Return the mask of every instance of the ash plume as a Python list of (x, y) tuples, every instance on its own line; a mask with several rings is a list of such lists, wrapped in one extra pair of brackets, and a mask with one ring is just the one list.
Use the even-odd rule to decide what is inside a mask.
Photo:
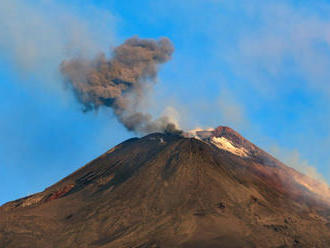
[(83, 103), (83, 111), (92, 111), (104, 107), (112, 108), (114, 113), (118, 119), (129, 131), (133, 131), (137, 133), (164, 132), (178, 132), (176, 125), (170, 121), (169, 117), (163, 116), (155, 120), (150, 114), (139, 111), (140, 104), (146, 96), (146, 92), (157, 80), (157, 76), (159, 65), (164, 63), (171, 59), (174, 48), (169, 39), (163, 38), (159, 40), (145, 39), (134, 37), (127, 40), (121, 45), (113, 49), (111, 58), (107, 59), (104, 53), (100, 54), (91, 60), (79, 57), (63, 61), (61, 65), (61, 71), (66, 81), (71, 87), (80, 103)]

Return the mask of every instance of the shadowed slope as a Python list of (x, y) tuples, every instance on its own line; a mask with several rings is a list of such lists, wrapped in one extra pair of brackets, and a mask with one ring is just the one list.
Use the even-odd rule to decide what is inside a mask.
[(282, 164), (241, 137), (243, 143), (234, 140), (239, 136), (213, 134), (217, 138), (226, 137), (238, 148), (244, 143), (250, 156), (239, 156), (227, 150), (220, 148), (206, 139), (202, 140), (167, 134), (152, 134), (140, 139), (132, 139), (124, 142), (61, 181), (38, 194), (6, 204), (0, 208), (0, 247), (165, 247), (180, 247), (184, 248), (203, 247), (330, 247), (330, 234), (327, 204), (316, 197), (317, 196), (295, 180), (289, 180), (292, 173), (300, 174)]

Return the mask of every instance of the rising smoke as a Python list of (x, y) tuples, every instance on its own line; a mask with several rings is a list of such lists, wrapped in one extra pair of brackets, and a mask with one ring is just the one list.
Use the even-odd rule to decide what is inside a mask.
[(159, 40), (143, 39), (134, 37), (127, 40), (121, 45), (115, 48), (112, 53), (112, 57), (109, 59), (102, 53), (92, 60), (79, 57), (63, 61), (61, 65), (61, 71), (66, 81), (72, 89), (80, 103), (83, 103), (83, 111), (91, 111), (96, 110), (101, 107), (107, 107), (112, 108), (114, 113), (120, 122), (130, 131), (143, 134), (154, 132), (179, 132), (175, 124), (170, 121), (169, 117), (163, 116), (154, 120), (150, 114), (139, 111), (139, 107), (146, 96), (146, 91), (148, 87), (156, 82), (159, 65), (164, 63), (171, 59), (174, 48), (169, 39), (163, 38)]

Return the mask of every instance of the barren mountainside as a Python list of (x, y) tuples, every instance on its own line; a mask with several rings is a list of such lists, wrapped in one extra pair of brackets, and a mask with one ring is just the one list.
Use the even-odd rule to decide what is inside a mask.
[(263, 247), (330, 247), (330, 222), (329, 191), (328, 187), (288, 167), (257, 147), (230, 128), (220, 127), (213, 130), (195, 130), (185, 137), (177, 135), (156, 133), (140, 138), (135, 138), (125, 141), (54, 185), (37, 194), (5, 204), (0, 209), (0, 248), (73, 248), (97, 247), (108, 248), (164, 248)]

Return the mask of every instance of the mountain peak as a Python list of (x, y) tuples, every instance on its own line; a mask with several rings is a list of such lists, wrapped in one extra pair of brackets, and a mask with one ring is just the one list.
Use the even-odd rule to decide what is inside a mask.
[(224, 126), (219, 126), (213, 130), (212, 135), (218, 137), (225, 137), (229, 138), (234, 142), (237, 144), (241, 144), (247, 141), (246, 139), (242, 137), (239, 133), (232, 129), (232, 128)]
[(236, 155), (245, 157), (253, 155), (258, 149), (257, 147), (247, 140), (237, 132), (229, 127), (223, 126), (219, 126), (213, 130), (212, 128), (206, 129), (197, 129), (189, 131), (190, 136), (212, 144), (216, 146), (221, 149), (226, 150)]
[(104, 247), (161, 248), (176, 247), (181, 248), (214, 247), (297, 247), (329, 247), (330, 208), (311, 186), (314, 181), (309, 182), (303, 175), (284, 165), (228, 127), (220, 127), (213, 129), (191, 131), (184, 137), (179, 135), (156, 133), (140, 138), (130, 139), (118, 145), (54, 185), (37, 194), (0, 206), (0, 247), (12, 248), (25, 247)]
[(232, 134), (235, 135), (240, 136), (240, 134), (231, 128), (227, 126), (217, 126), (219, 127), (215, 128), (213, 132), (218, 135), (228, 134)]
[(246, 141), (246, 139), (244, 138), (237, 132), (231, 128), (226, 126), (218, 126), (217, 128), (213, 128), (203, 129), (198, 128), (187, 132), (189, 134), (194, 137), (205, 138), (213, 136), (218, 137), (225, 137), (230, 138), (236, 141), (235, 143), (239, 143), (243, 141), (243, 140)]

